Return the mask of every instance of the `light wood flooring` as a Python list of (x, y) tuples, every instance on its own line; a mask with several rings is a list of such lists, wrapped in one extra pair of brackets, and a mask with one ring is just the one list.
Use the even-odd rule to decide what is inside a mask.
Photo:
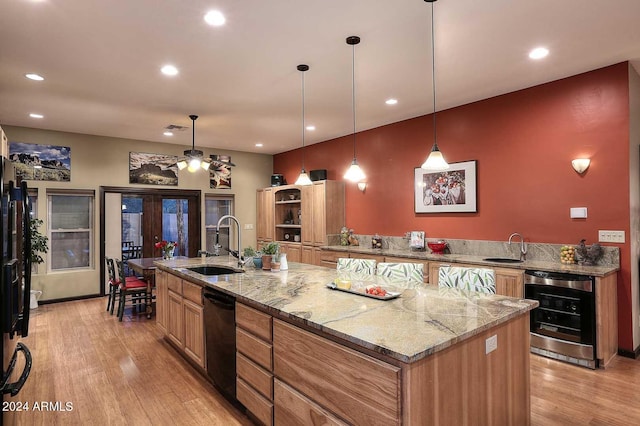
[[(32, 403), (38, 401), (57, 401), (73, 403), (73, 411), (33, 411), (17, 413), (15, 423), (21, 425), (245, 425), (252, 424), (243, 414), (221, 397), (209, 382), (204, 379), (161, 338), (155, 327), (155, 320), (129, 314), (122, 323), (105, 311), (106, 298), (39, 306), (33, 313), (29, 336), (23, 340), (31, 350), (34, 360), (32, 373), (21, 393), (12, 400)], [(531, 355), (531, 425), (640, 425), (640, 362), (618, 356), (606, 370), (591, 370)]]

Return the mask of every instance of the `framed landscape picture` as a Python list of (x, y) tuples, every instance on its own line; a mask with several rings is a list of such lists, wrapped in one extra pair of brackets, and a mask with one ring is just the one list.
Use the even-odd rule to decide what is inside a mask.
[(129, 183), (134, 184), (169, 185), (174, 186), (178, 186), (178, 170), (177, 163), (178, 157), (169, 155), (145, 153), (134, 152), (130, 152), (129, 159)]
[(477, 212), (476, 181), (476, 160), (451, 164), (448, 170), (435, 172), (416, 168), (414, 172), (414, 201), (416, 213)]
[(211, 161), (211, 165), (209, 170), (210, 174), (210, 188), (215, 189), (231, 189), (231, 167), (236, 165), (231, 162), (231, 157), (226, 155), (210, 155)]
[(17, 142), (10, 142), (9, 147), (9, 158), (14, 164), (16, 176), (28, 180), (56, 181), (69, 182), (71, 169), (70, 151), (70, 147), (36, 144)]

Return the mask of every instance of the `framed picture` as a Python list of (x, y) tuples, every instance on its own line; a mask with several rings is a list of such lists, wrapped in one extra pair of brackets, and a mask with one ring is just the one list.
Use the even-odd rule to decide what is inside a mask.
[(178, 170), (177, 163), (178, 157), (169, 155), (133, 152), (129, 153), (129, 183), (134, 184), (169, 185), (174, 186), (178, 186)]
[(476, 183), (476, 160), (451, 164), (449, 170), (436, 172), (424, 170), (420, 168), (415, 168), (414, 187), (415, 213), (477, 212)]
[(209, 170), (210, 174), (210, 188), (215, 189), (231, 189), (231, 167), (236, 165), (231, 162), (231, 157), (226, 155), (210, 155), (211, 161), (211, 165)]
[(9, 158), (14, 164), (16, 176), (26, 180), (37, 180), (50, 181), (69, 182), (71, 170), (70, 147), (36, 144), (17, 142), (10, 142), (9, 147)]

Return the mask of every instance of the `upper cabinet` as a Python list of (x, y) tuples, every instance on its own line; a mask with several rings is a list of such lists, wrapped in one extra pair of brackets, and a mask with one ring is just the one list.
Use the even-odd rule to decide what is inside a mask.
[(344, 182), (323, 180), (314, 182), (308, 186), (288, 185), (259, 189), (257, 193), (257, 230), (258, 246), (265, 242), (272, 241), (287, 243), (290, 250), (295, 245), (301, 245), (302, 249), (327, 245), (327, 234), (338, 234), (345, 223), (345, 208), (344, 203), (345, 191)]

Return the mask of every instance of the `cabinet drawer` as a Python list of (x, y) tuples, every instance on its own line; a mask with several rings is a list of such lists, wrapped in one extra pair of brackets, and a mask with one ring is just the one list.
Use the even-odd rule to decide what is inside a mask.
[(174, 275), (168, 273), (167, 282), (168, 289), (180, 295), (182, 295), (182, 279)]
[(274, 320), (274, 375), (285, 382), (294, 385), (297, 390), (315, 402), (352, 424), (380, 425), (399, 424), (401, 397), (399, 368), (330, 341), (279, 320)]
[(272, 360), (272, 345), (263, 341), (247, 332), (239, 328), (236, 328), (236, 344), (237, 350), (247, 357), (266, 369), (267, 371), (271, 372), (273, 363)]
[(202, 287), (196, 284), (184, 281), (183, 284), (183, 297), (199, 305), (199, 306), (203, 306), (202, 297)]
[(246, 330), (268, 342), (272, 342), (272, 318), (270, 315), (266, 314), (242, 304), (236, 302), (236, 324)]
[(262, 368), (241, 354), (236, 351), (236, 366), (237, 376), (241, 378), (264, 396), (271, 401), (273, 400), (273, 375)]
[(275, 388), (274, 405), (274, 424), (279, 425), (321, 425), (325, 426), (340, 425), (347, 425), (307, 398), (297, 392), (292, 388), (276, 379), (274, 384)]
[(252, 388), (245, 382), (242, 379), (238, 378), (237, 383), (236, 397), (259, 421), (266, 425), (273, 425), (273, 404), (267, 400)]

